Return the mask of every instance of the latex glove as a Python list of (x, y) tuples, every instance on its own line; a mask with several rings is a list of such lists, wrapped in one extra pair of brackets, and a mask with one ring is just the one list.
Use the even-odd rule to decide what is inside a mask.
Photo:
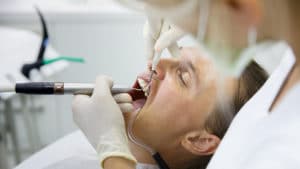
[(168, 48), (168, 49), (172, 56), (177, 57), (180, 52), (179, 53), (179, 48), (176, 43), (185, 33), (178, 28), (170, 24), (163, 19), (163, 18), (151, 15), (149, 15), (147, 20), (144, 26), (144, 36), (145, 42), (146, 56), (148, 60), (152, 60), (154, 56), (155, 52), (161, 52), (165, 49)]
[[(154, 16), (163, 18), (170, 23), (174, 24), (175, 25), (182, 30), (183, 30), (187, 33), (191, 34), (196, 35), (198, 29), (199, 13), (199, 7), (201, 2), (203, 5), (202, 1), (210, 1), (208, 0), (171, 0), (149, 0), (147, 1), (143, 1), (144, 3), (144, 8), (147, 16), (151, 15)], [(127, 0), (130, 1), (135, 1), (133, 0)]]
[(96, 79), (96, 83), (94, 91), (91, 97), (84, 95), (79, 95), (75, 96), (72, 106), (74, 120), (78, 126), (83, 132), (93, 147), (96, 149), (99, 156), (101, 166), (103, 167), (104, 160), (110, 157), (121, 157), (137, 163), (134, 157), (131, 153), (128, 146), (128, 141), (125, 128), (125, 124), (121, 110), (119, 106), (115, 100), (124, 100), (122, 99), (118, 99), (120, 95), (114, 98), (111, 94), (111, 89), (113, 85), (113, 81), (108, 77), (104, 76), (100, 76)]
[(117, 94), (113, 96), (115, 100), (119, 106), (122, 112), (125, 113), (129, 113), (133, 111), (134, 109), (132, 104), (133, 102), (132, 97), (127, 93), (120, 93), (122, 94)]

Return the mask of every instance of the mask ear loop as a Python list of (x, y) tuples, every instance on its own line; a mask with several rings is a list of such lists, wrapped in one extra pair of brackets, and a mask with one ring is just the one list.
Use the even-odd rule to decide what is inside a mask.
[(257, 39), (257, 31), (255, 27), (253, 26), (251, 26), (248, 31), (248, 47), (250, 47), (256, 45)]

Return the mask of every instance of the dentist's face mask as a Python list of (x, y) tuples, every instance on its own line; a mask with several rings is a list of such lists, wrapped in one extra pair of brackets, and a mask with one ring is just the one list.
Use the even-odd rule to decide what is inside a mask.
[(255, 55), (255, 48), (250, 48), (256, 44), (256, 31), (254, 27), (251, 27), (247, 21), (243, 22), (236, 22), (241, 20), (240, 16), (223, 3), (214, 3), (210, 0), (200, 0), (199, 6), (198, 29), (196, 36), (196, 38), (202, 51), (206, 53), (207, 57), (211, 58), (214, 62), (221, 73), (225, 75), (230, 76), (239, 77), (243, 71), (253, 58)]

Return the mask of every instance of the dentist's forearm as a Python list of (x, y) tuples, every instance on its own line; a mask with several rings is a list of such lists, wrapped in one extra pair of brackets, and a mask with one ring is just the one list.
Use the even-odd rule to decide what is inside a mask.
[(117, 157), (113, 157), (106, 159), (104, 162), (104, 169), (135, 169), (136, 167), (135, 168), (135, 163), (129, 160), (123, 159), (125, 158)]

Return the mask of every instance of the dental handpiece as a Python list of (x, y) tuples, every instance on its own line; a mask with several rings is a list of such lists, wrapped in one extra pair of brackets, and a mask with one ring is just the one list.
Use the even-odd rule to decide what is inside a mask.
[[(17, 93), (21, 94), (40, 95), (62, 95), (71, 94), (76, 95), (80, 94), (85, 95), (92, 95), (95, 86), (94, 84), (84, 83), (73, 83), (53, 82), (31, 82), (27, 83), (17, 83), (14, 85), (0, 86), (0, 93), (14, 92)], [(111, 94), (127, 93), (133, 90), (137, 90), (138, 91), (142, 89), (139, 89), (127, 87), (126, 87), (118, 85), (114, 85), (111, 90)]]

